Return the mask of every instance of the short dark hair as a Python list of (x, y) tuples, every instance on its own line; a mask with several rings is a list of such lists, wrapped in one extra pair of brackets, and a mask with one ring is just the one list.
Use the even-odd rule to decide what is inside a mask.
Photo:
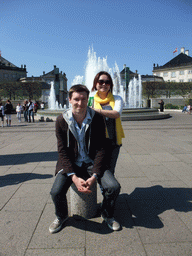
[(77, 85), (73, 85), (69, 90), (69, 99), (71, 99), (73, 92), (86, 92), (87, 96), (87, 99), (89, 97), (89, 93), (90, 93), (89, 89), (84, 85), (80, 84), (75, 84)]
[(110, 89), (112, 94), (113, 88), (113, 82), (111, 76), (108, 72), (104, 71), (99, 71), (101, 72), (97, 73), (95, 77), (93, 82), (93, 86), (91, 90), (92, 91), (96, 91), (96, 89), (97, 91), (96, 86), (101, 75), (107, 75), (110, 82)]

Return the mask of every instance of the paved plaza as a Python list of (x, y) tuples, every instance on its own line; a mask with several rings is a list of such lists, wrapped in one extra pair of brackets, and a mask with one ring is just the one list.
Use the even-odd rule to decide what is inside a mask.
[[(53, 204), (49, 193), (54, 180), (54, 172), (57, 159), (57, 149), (55, 133), (55, 122), (18, 123), (16, 116), (12, 115), (12, 127), (0, 127), (0, 220), (0, 256), (73, 256), (127, 256), (140, 255), (145, 256), (174, 255), (192, 255), (192, 126), (192, 115), (185, 114), (178, 111), (170, 111), (172, 118), (161, 120), (139, 121), (123, 121), (125, 136), (116, 168), (116, 176), (122, 187), (116, 204), (115, 215), (122, 225), (122, 230), (113, 233), (100, 217), (87, 220), (82, 218), (69, 218), (64, 228), (58, 234), (50, 234), (48, 229), (55, 217)], [(103, 199), (98, 187), (98, 204)]]

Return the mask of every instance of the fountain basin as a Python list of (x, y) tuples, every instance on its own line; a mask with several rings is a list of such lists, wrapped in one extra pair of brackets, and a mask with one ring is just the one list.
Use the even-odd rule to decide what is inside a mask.
[[(130, 109), (123, 109), (121, 117), (122, 122), (123, 121), (135, 121), (150, 120), (154, 120), (170, 118), (171, 116), (169, 113), (161, 112), (160, 113), (158, 109), (148, 108), (134, 108)], [(47, 116), (55, 121), (58, 115), (60, 115), (65, 110), (50, 110), (46, 109), (44, 110), (38, 110), (37, 114), (36, 115), (36, 119), (38, 119), (42, 116), (46, 119)]]
[(159, 110), (154, 108), (135, 108), (131, 109), (123, 109), (122, 115), (121, 116), (121, 120), (124, 121), (139, 121), (150, 120), (154, 120), (170, 118), (172, 116), (168, 113), (163, 112), (159, 112)]

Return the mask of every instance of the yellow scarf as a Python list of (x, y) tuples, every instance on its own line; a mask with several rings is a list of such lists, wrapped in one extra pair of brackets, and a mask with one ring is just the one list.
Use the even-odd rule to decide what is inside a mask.
[[(102, 109), (101, 105), (109, 103), (109, 104), (112, 108), (113, 109), (114, 109), (115, 103), (114, 97), (113, 96), (111, 92), (108, 93), (107, 97), (103, 100), (98, 96), (98, 92), (97, 92), (94, 97), (94, 108), (98, 109)], [(122, 138), (124, 138), (125, 137), (121, 122), (121, 120), (122, 119), (118, 118), (116, 120), (115, 118), (116, 124), (116, 130), (117, 144), (120, 145), (122, 144)]]

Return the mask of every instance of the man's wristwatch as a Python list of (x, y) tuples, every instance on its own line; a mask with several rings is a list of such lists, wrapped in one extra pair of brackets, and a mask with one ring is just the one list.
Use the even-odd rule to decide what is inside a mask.
[(93, 178), (94, 176), (97, 180), (97, 174), (94, 173), (92, 176)]

